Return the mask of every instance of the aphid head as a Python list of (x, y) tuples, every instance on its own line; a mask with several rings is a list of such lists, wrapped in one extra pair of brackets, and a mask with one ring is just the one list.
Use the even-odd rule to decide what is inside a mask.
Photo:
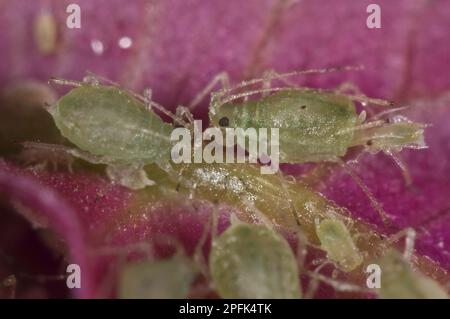
[(426, 125), (419, 123), (413, 122), (402, 116), (396, 116), (387, 120), (385, 124), (378, 126), (365, 128), (355, 132), (354, 141), (356, 141), (355, 145), (365, 145), (369, 151), (375, 153), (380, 151), (389, 152), (398, 152), (405, 148), (415, 148), (413, 149), (427, 148), (424, 139), (424, 129)]
[(240, 107), (229, 103), (223, 105), (219, 108), (214, 111), (215, 112), (210, 111), (210, 120), (211, 126), (223, 128), (232, 127), (237, 127), (239, 123), (236, 123), (236, 117), (233, 111), (234, 110)]

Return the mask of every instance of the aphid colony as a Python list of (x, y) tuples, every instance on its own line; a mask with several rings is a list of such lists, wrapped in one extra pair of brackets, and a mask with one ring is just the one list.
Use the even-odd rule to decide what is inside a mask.
[[(394, 267), (389, 263), (395, 257), (383, 256), (393, 244), (361, 221), (353, 221), (345, 209), (338, 206), (300, 181), (295, 181), (279, 173), (272, 175), (262, 175), (257, 164), (172, 163), (170, 155), (173, 143), (170, 139), (171, 131), (179, 125), (192, 130), (194, 121), (188, 108), (179, 106), (175, 115), (151, 100), (151, 92), (141, 95), (119, 88), (115, 83), (101, 84), (91, 75), (86, 82), (51, 80), (55, 83), (73, 85), (73, 89), (48, 109), (62, 135), (78, 148), (63, 148), (65, 152), (93, 163), (106, 164), (108, 176), (114, 181), (132, 189), (159, 187), (165, 182), (147, 177), (148, 170), (160, 170), (166, 173), (177, 191), (189, 193), (189, 197), (203, 198), (235, 207), (241, 212), (239, 219), (249, 222), (259, 221), (262, 225), (236, 223), (218, 237), (214, 238), (209, 260), (209, 273), (218, 295), (228, 298), (299, 298), (302, 294), (298, 276), (303, 270), (285, 239), (275, 231), (274, 227), (281, 226), (298, 234), (304, 244), (324, 251), (327, 256), (326, 263), (332, 263), (341, 271), (358, 276), (363, 272), (363, 266), (380, 257), (394, 284), (380, 296), (403, 297), (408, 293), (394, 285), (410, 285), (432, 291), (419, 296), (438, 296), (440, 287), (431, 279), (407, 269), (409, 264)], [(424, 125), (410, 121), (402, 116), (384, 117), (392, 112), (385, 112), (367, 120), (365, 110), (357, 114), (354, 101), (389, 105), (386, 101), (368, 98), (361, 94), (352, 95), (341, 92), (292, 87), (271, 88), (266, 84), (275, 79), (284, 80), (288, 75), (272, 75), (213, 92), (210, 108), (210, 121), (212, 126), (220, 128), (278, 128), (280, 132), (280, 163), (293, 163), (333, 161), (340, 163), (350, 147), (363, 146), (369, 152), (382, 151), (392, 156), (405, 169), (395, 153), (404, 148), (425, 148), (423, 137)], [(122, 277), (121, 292), (122, 297), (152, 297), (160, 285), (158, 279), (169, 269), (189, 276), (174, 276), (164, 292), (165, 296), (180, 297), (187, 289), (176, 290), (174, 286), (186, 287), (193, 277), (191, 267), (177, 261), (167, 260), (128, 265)], [(385, 221), (387, 216), (365, 186), (359, 182)], [(155, 110), (173, 118), (173, 125), (164, 122)], [(149, 278), (150, 288), (142, 286), (135, 276)], [(251, 86), (263, 82), (263, 88), (252, 90)], [(254, 101), (248, 98), (259, 94), (263, 95)], [(201, 100), (203, 92), (195, 101)]]

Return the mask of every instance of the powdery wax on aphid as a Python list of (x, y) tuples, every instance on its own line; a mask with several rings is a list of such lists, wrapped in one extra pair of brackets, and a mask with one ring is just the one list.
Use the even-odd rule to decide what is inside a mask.
[(244, 224), (238, 224), (232, 226), (214, 241), (210, 256), (210, 272), (215, 287), (222, 298), (297, 298), (301, 296), (296, 258), (286, 240), (272, 230), (264, 226)]
[(119, 286), (119, 298), (146, 299), (156, 299), (154, 298), (173, 299), (186, 298), (188, 294), (190, 286), (195, 277), (197, 271), (194, 264), (187, 258), (178, 255), (167, 260), (149, 261), (142, 261), (129, 263), (125, 265), (120, 275)]
[(288, 91), (282, 91), (255, 101), (249, 101), (238, 104), (227, 103), (218, 108), (216, 112), (211, 114), (211, 125), (224, 127), (220, 123), (227, 123), (226, 127), (240, 127), (245, 129), (255, 127), (264, 127), (279, 128), (280, 152), (280, 163), (304, 163), (309, 162), (336, 161), (341, 157), (345, 155), (350, 147), (363, 145), (370, 153), (382, 151), (398, 160), (395, 154), (405, 148), (425, 148), (423, 135), (424, 125), (410, 121), (403, 117), (395, 117), (395, 121), (388, 123), (383, 120), (377, 120), (364, 122), (364, 116), (357, 115), (354, 103), (344, 95), (333, 93), (326, 93), (303, 89), (293, 89)]

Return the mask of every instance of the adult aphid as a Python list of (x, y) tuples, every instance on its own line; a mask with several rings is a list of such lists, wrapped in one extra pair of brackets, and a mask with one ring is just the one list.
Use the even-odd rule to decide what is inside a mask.
[(214, 241), (209, 259), (211, 276), (215, 287), (222, 298), (300, 298), (301, 295), (297, 262), (293, 252), (286, 240), (271, 229), (264, 226), (239, 223), (231, 226)]
[(94, 77), (87, 78), (92, 83), (84, 83), (54, 79), (50, 82), (61, 84), (72, 85), (76, 87), (58, 100), (56, 104), (47, 107), (62, 135), (77, 146), (80, 150), (70, 150), (71, 154), (93, 163), (99, 163), (106, 164), (109, 177), (123, 185), (133, 189), (139, 189), (155, 183), (146, 177), (143, 165), (154, 163), (167, 169), (170, 158), (170, 151), (171, 147), (170, 136), (173, 126), (165, 122), (150, 108), (155, 107), (181, 122), (183, 121), (152, 101), (149, 96), (144, 97), (120, 88), (114, 85), (108, 86), (99, 84)]
[(316, 223), (316, 232), (321, 244), (321, 248), (325, 250), (329, 259), (334, 262), (343, 270), (347, 272), (356, 269), (363, 261), (363, 257), (354, 242), (350, 233), (345, 225), (341, 220), (328, 218), (321, 221), (317, 220)]
[[(333, 91), (296, 87), (265, 88), (252, 91), (234, 92), (260, 82), (270, 83), (271, 79), (284, 78), (293, 74), (310, 73), (315, 71), (307, 71), (288, 74), (274, 75), (261, 79), (256, 79), (242, 83), (228, 89), (226, 88), (212, 94), (210, 113), (211, 125), (221, 127), (257, 128), (261, 127), (280, 128), (280, 163), (296, 163), (334, 161), (338, 158), (344, 156), (349, 148), (355, 146), (365, 146), (368, 151), (373, 152), (383, 151), (392, 156), (403, 148), (421, 148), (425, 147), (423, 136), (424, 125), (412, 122), (401, 116), (395, 116), (389, 121), (377, 119), (372, 121), (366, 121), (366, 111), (357, 114), (354, 102), (356, 100), (366, 103), (390, 105), (390, 102), (366, 97), (362, 95), (351, 95), (338, 91)], [(271, 95), (264, 95), (260, 99), (235, 102), (237, 100), (261, 93), (267, 93), (275, 92)], [(315, 72), (334, 71), (333, 69)]]

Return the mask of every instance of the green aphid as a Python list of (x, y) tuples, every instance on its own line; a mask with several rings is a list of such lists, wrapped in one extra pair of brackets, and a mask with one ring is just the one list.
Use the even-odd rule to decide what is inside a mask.
[(403, 256), (402, 254), (394, 250), (390, 250), (377, 262), (381, 269), (381, 285), (379, 291), (379, 297), (387, 299), (447, 299), (448, 295), (445, 289), (437, 282), (421, 273), (417, 270), (413, 270), (408, 262)]
[[(367, 97), (361, 94), (351, 95), (329, 90), (289, 87), (264, 88), (252, 90), (252, 86), (258, 83), (269, 83), (273, 79), (283, 80), (287, 77), (302, 73), (320, 73), (341, 70), (331, 69), (329, 70), (315, 70), (270, 76), (265, 78), (248, 80), (230, 88), (225, 88), (213, 93), (209, 111), (210, 125), (214, 127), (229, 128), (241, 128), (245, 130), (253, 128), (277, 128), (279, 133), (279, 157), (278, 163), (337, 162), (345, 166), (346, 170), (355, 180), (369, 198), (373, 206), (378, 212), (384, 222), (389, 222), (386, 213), (367, 187), (342, 159), (351, 147), (362, 146), (371, 153), (382, 151), (393, 158), (402, 170), (406, 183), (411, 185), (411, 178), (406, 166), (397, 154), (404, 148), (420, 149), (426, 147), (423, 136), (425, 125), (413, 122), (403, 116), (397, 115), (384, 119), (380, 119), (402, 108), (392, 109), (380, 113), (369, 121), (366, 121), (366, 112), (357, 113), (354, 101), (358, 101), (366, 105), (370, 103), (388, 106), (391, 102)], [(249, 150), (249, 146), (258, 142), (250, 140), (251, 136), (244, 132), (242, 148)], [(260, 98), (249, 99), (249, 97), (262, 94)], [(267, 154), (259, 154), (261, 160)]]
[(341, 220), (335, 219), (325, 219), (316, 223), (316, 232), (321, 244), (321, 248), (327, 252), (327, 257), (332, 261), (336, 263), (340, 269), (347, 272), (356, 269), (363, 261), (363, 257), (354, 242), (350, 233), (345, 225)]
[(299, 273), (296, 259), (287, 241), (271, 229), (264, 226), (245, 224), (235, 224), (219, 236), (213, 243), (209, 261), (211, 276), (215, 287), (221, 298), (301, 298), (301, 293), (299, 283)]
[(198, 270), (193, 262), (184, 256), (177, 255), (169, 259), (154, 261), (147, 260), (143, 261), (129, 263), (125, 265), (120, 275), (119, 282), (119, 298), (144, 299), (176, 299), (187, 298), (190, 287), (198, 272)]
[(61, 80), (52, 80), (62, 84), (77, 85), (48, 109), (62, 135), (79, 148), (79, 150), (71, 150), (71, 154), (84, 159), (92, 163), (106, 164), (109, 177), (123, 185), (136, 190), (155, 183), (146, 177), (143, 165), (154, 163), (162, 167), (166, 167), (170, 160), (170, 134), (173, 128), (170, 124), (165, 122), (155, 113), (150, 108), (150, 102), (130, 92), (114, 86), (73, 82)]
[(421, 148), (425, 147), (423, 135), (424, 125), (410, 121), (403, 117), (397, 116), (393, 118), (393, 122), (389, 123), (383, 120), (365, 122), (366, 112), (358, 114), (352, 99), (343, 94), (307, 89), (291, 89), (281, 91), (259, 99), (235, 104), (232, 99), (228, 99), (226, 103), (216, 96), (212, 103), (210, 114), (211, 125), (219, 127), (262, 128), (279, 128), (280, 154), (280, 163), (296, 163), (334, 161), (345, 155), (350, 147), (363, 145), (370, 152), (384, 151), (390, 156), (404, 148)]

